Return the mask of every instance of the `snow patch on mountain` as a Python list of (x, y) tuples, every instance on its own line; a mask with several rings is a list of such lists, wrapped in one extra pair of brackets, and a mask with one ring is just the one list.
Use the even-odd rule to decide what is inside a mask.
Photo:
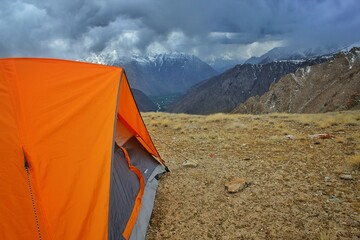
[(292, 47), (278, 47), (274, 48), (260, 57), (253, 57), (247, 60), (245, 63), (250, 64), (264, 64), (277, 61), (291, 61), (297, 63), (307, 60), (307, 59), (328, 54), (337, 50), (340, 47), (333, 45), (335, 46), (323, 46), (311, 48), (301, 48), (295, 49)]
[(340, 46), (335, 44), (331, 45), (325, 45), (309, 48), (305, 48), (283, 47), (278, 47), (274, 48), (260, 57), (252, 57), (245, 61), (246, 64), (265, 64), (271, 62), (287, 61), (291, 61), (297, 63), (304, 61), (311, 58), (315, 58), (321, 56), (331, 56), (336, 53), (341, 52), (349, 52), (352, 48), (356, 47), (360, 47), (360, 40), (350, 45), (344, 46)]
[(106, 65), (124, 65), (130, 62), (135, 62), (141, 65), (146, 65), (153, 64), (160, 67), (166, 62), (167, 63), (176, 62), (180, 61), (186, 63), (195, 59), (196, 57), (193, 55), (189, 55), (182, 53), (177, 52), (169, 53), (158, 54), (146, 55), (142, 55), (138, 53), (133, 53), (128, 56), (120, 56), (116, 50), (111, 50), (107, 51), (104, 51), (98, 54), (92, 52), (91, 55), (81, 61)]
[(356, 47), (359, 48), (360, 46), (360, 41), (356, 42), (346, 47), (339, 49), (339, 51), (345, 52), (349, 52), (352, 48)]

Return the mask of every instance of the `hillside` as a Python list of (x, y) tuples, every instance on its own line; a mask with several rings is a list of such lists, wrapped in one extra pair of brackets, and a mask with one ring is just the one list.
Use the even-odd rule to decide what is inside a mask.
[(360, 109), (360, 48), (354, 48), (348, 52), (341, 52), (335, 55), (327, 61), (321, 64), (309, 67), (299, 69), (293, 74), (288, 74), (270, 87), (270, 90), (260, 97), (258, 96), (252, 97), (238, 107), (234, 112), (243, 113), (251, 113), (256, 114), (274, 112), (305, 113), (312, 113), (345, 110)]
[(286, 61), (274, 62), (261, 65), (256, 65), (248, 64), (238, 65), (231, 69), (219, 75), (202, 82), (195, 86), (183, 97), (178, 100), (169, 110), (171, 112), (197, 114), (207, 114), (219, 112), (230, 112), (240, 104), (246, 101), (249, 97), (265, 93), (269, 88), (272, 83), (277, 81), (283, 76), (289, 73), (295, 72), (299, 67), (310, 66), (326, 60), (322, 58), (317, 58), (299, 62), (297, 61)]
[[(144, 114), (144, 119), (156, 145), (160, 153), (166, 161), (171, 171), (160, 180), (153, 213), (148, 231), (147, 239), (295, 239), (360, 239), (360, 131), (360, 111), (338, 113), (291, 115), (283, 114), (255, 115), (229, 115), (221, 114), (202, 116), (180, 114), (148, 113)], [(245, 178), (252, 184), (240, 192), (229, 195), (223, 185), (234, 178)], [(308, 135), (324, 133), (334, 134), (332, 139), (317, 139)], [(185, 168), (182, 164), (186, 159), (198, 162), (197, 168)], [(347, 180), (340, 178), (350, 174), (353, 180)]]

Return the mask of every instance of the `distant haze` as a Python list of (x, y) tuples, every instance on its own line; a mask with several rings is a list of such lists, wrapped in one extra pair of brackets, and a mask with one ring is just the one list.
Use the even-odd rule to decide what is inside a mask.
[(2, 0), (0, 11), (0, 57), (30, 56), (75, 59), (85, 58), (92, 53), (99, 54), (104, 51), (115, 51), (118, 55), (166, 53), (175, 51), (195, 55), (208, 62), (213, 62), (219, 59), (241, 62), (253, 56), (259, 56), (273, 48), (281, 46), (312, 47), (333, 44), (344, 45), (360, 40), (360, 0), (294, 0), (288, 1), (266, 0), (223, 0), (183, 0), (179, 1), (159, 0), (69, 0), (55, 1), (33, 0)]

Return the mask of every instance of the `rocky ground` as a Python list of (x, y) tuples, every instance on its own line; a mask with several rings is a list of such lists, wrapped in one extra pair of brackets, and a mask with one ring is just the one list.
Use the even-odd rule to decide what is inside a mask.
[[(267, 115), (239, 115), (221, 114), (202, 116), (180, 114), (150, 113), (142, 114), (155, 144), (171, 171), (160, 180), (155, 205), (148, 232), (147, 239), (360, 239), (360, 111), (338, 113), (298, 115), (275, 114)], [(235, 178), (245, 178), (247, 185), (241, 192), (229, 193), (225, 190), (225, 185)], [(184, 161), (191, 162), (190, 166), (184, 166)], [(311, 135), (328, 133), (322, 137)]]

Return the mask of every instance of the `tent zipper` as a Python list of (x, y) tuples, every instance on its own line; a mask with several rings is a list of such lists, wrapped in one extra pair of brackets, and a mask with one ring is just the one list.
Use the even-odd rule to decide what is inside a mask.
[(36, 205), (35, 199), (33, 191), (33, 188), (31, 183), (30, 172), (30, 167), (28, 162), (26, 158), (27, 157), (24, 157), (25, 163), (25, 168), (27, 176), (27, 179), (29, 190), (30, 195), (32, 203), (33, 210), (35, 218), (39, 240), (42, 240), (42, 236), (41, 234), (39, 220)]

